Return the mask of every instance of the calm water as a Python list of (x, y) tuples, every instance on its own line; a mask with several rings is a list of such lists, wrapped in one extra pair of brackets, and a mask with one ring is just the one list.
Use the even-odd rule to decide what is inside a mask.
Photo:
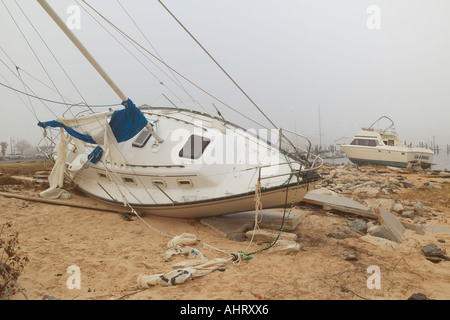
[[(443, 153), (442, 150), (439, 154), (435, 154), (432, 167), (430, 168), (433, 170), (446, 170), (450, 171), (450, 155), (446, 155), (448, 154), (444, 151)], [(335, 164), (346, 163), (351, 163), (346, 156), (345, 158), (329, 159), (324, 159), (324, 162), (335, 163)]]

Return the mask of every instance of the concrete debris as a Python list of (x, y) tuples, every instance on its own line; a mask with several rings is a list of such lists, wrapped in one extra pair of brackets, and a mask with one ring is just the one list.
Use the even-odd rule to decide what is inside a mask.
[(418, 201), (415, 205), (414, 210), (416, 214), (421, 215), (424, 213), (425, 209), (425, 208), (422, 202)]
[(372, 236), (387, 239), (389, 239), (389, 236), (387, 235), (382, 227), (378, 225), (374, 225), (376, 226), (373, 226), (367, 230), (367, 233)]
[(405, 210), (404, 209), (403, 205), (398, 203), (398, 204), (395, 205), (393, 209), (393, 211), (395, 211), (397, 213), (401, 213)]
[(268, 250), (271, 252), (291, 253), (299, 252), (301, 248), (300, 244), (298, 242), (289, 240), (279, 240)]
[(333, 210), (341, 212), (354, 214), (370, 218), (377, 219), (377, 215), (373, 213), (371, 209), (365, 206), (358, 202), (346, 197), (336, 196), (324, 194), (319, 194), (312, 192), (308, 192), (302, 201), (308, 203), (316, 205), (322, 206), (324, 210)]
[(402, 236), (405, 230), (404, 226), (402, 224), (393, 214), (388, 211), (381, 209), (376, 208), (375, 211), (378, 215), (381, 226), (384, 232), (389, 238), (391, 240), (401, 243), (402, 241)]
[(379, 247), (389, 250), (395, 251), (399, 249), (399, 244), (393, 241), (386, 239), (369, 235), (366, 235), (359, 238), (359, 239), (365, 242), (370, 243)]
[(407, 211), (403, 211), (402, 213), (402, 217), (408, 218), (412, 218), (410, 219), (414, 218), (415, 213), (413, 212), (415, 211), (409, 210)]
[(437, 233), (450, 234), (450, 228), (437, 225), (428, 225), (430, 226), (426, 226), (425, 229), (426, 230), (433, 233)]
[[(273, 241), (278, 236), (279, 232), (269, 230), (259, 229), (257, 230), (251, 230), (247, 232), (246, 233), (246, 238), (249, 239), (253, 239), (253, 241), (261, 242), (265, 242), (269, 243)], [(281, 232), (281, 233), (278, 238), (278, 240), (282, 240), (297, 241), (299, 237), (295, 234), (286, 232)]]
[(359, 219), (355, 219), (353, 220), (348, 222), (348, 226), (350, 227), (352, 231), (357, 232), (366, 233), (367, 230), (366, 223), (364, 220)]
[[(250, 230), (254, 229), (255, 219), (255, 211), (248, 211), (246, 212), (235, 213), (221, 216), (204, 218), (200, 220), (201, 223), (225, 235), (226, 236), (234, 234), (244, 233)], [(262, 210), (262, 221), (258, 223), (259, 227), (263, 229), (269, 229), (280, 230), (283, 220), (283, 212), (272, 210)], [(285, 224), (284, 230), (289, 231), (295, 230), (302, 221), (304, 216), (300, 213), (296, 213), (292, 212), (291, 213)]]

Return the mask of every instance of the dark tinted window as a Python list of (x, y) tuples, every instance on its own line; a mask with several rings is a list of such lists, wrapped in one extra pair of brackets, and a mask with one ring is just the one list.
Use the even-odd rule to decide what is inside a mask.
[(147, 142), (151, 136), (151, 133), (147, 130), (145, 129), (141, 131), (141, 132), (136, 139), (132, 144), (133, 147), (137, 147), (142, 148)]
[(351, 145), (369, 146), (375, 146), (377, 145), (376, 140), (364, 139), (354, 139), (351, 143)]
[(179, 156), (184, 158), (193, 159), (198, 159), (203, 153), (205, 149), (209, 144), (211, 140), (207, 138), (201, 136), (195, 135), (191, 135), (183, 147), (179, 152)]

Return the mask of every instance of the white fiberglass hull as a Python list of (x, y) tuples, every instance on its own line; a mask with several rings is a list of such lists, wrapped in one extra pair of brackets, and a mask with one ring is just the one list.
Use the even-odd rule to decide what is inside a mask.
[[(260, 190), (263, 208), (285, 207), (300, 202), (320, 177), (316, 170), (321, 164), (321, 160), (308, 167), (306, 162), (286, 154), (276, 143), (280, 141), (276, 135), (271, 144), (253, 133), (203, 114), (195, 113), (185, 110), (162, 109), (144, 113), (165, 140), (160, 144), (152, 137), (141, 141), (139, 133), (135, 138), (116, 145), (117, 153), (123, 156), (126, 163), (119, 166), (104, 158), (95, 164), (88, 161), (89, 148), (83, 153), (67, 153), (67, 175), (80, 191), (99, 200), (120, 206), (128, 204), (141, 213), (181, 218), (191, 218), (211, 216), (247, 211), (255, 209), (255, 192)], [(190, 148), (190, 142), (193, 136), (202, 137), (209, 143), (202, 148)], [(193, 152), (193, 158), (185, 157), (188, 152)]]
[(384, 146), (372, 147), (349, 145), (341, 145), (342, 150), (344, 151), (351, 162), (358, 164), (365, 164), (369, 163), (374, 164), (392, 166), (406, 168), (409, 163), (420, 163), (423, 168), (429, 168), (432, 164), (434, 156), (433, 152), (429, 150), (421, 148), (404, 148)]
[[(147, 205), (132, 203), (132, 207), (139, 213), (175, 218), (195, 218), (208, 217), (234, 213), (255, 210), (255, 192), (250, 192), (247, 194), (238, 195), (201, 201), (195, 201), (182, 203), (159, 205)], [(276, 208), (285, 208), (289, 209), (294, 203), (296, 205), (302, 201), (304, 197), (314, 186), (314, 182), (299, 185), (294, 184), (284, 187), (280, 187), (269, 190), (262, 191), (260, 200), (262, 204), (263, 209)], [(116, 205), (122, 208), (125, 206), (120, 202), (112, 202), (105, 198), (100, 198), (96, 195), (86, 193), (90, 196), (98, 199), (107, 203)], [(81, 188), (80, 191), (85, 192)]]

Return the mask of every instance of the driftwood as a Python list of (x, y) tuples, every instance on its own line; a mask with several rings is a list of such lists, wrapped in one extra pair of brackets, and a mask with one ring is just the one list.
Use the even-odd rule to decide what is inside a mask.
[(49, 204), (66, 206), (87, 209), (103, 211), (114, 212), (122, 214), (129, 214), (130, 210), (118, 208), (102, 206), (79, 203), (76, 203), (71, 201), (57, 200), (26, 196), (17, 194), (4, 192), (0, 192), (0, 196), (8, 197), (11, 198), (15, 198), (27, 201), (32, 201), (45, 203)]

